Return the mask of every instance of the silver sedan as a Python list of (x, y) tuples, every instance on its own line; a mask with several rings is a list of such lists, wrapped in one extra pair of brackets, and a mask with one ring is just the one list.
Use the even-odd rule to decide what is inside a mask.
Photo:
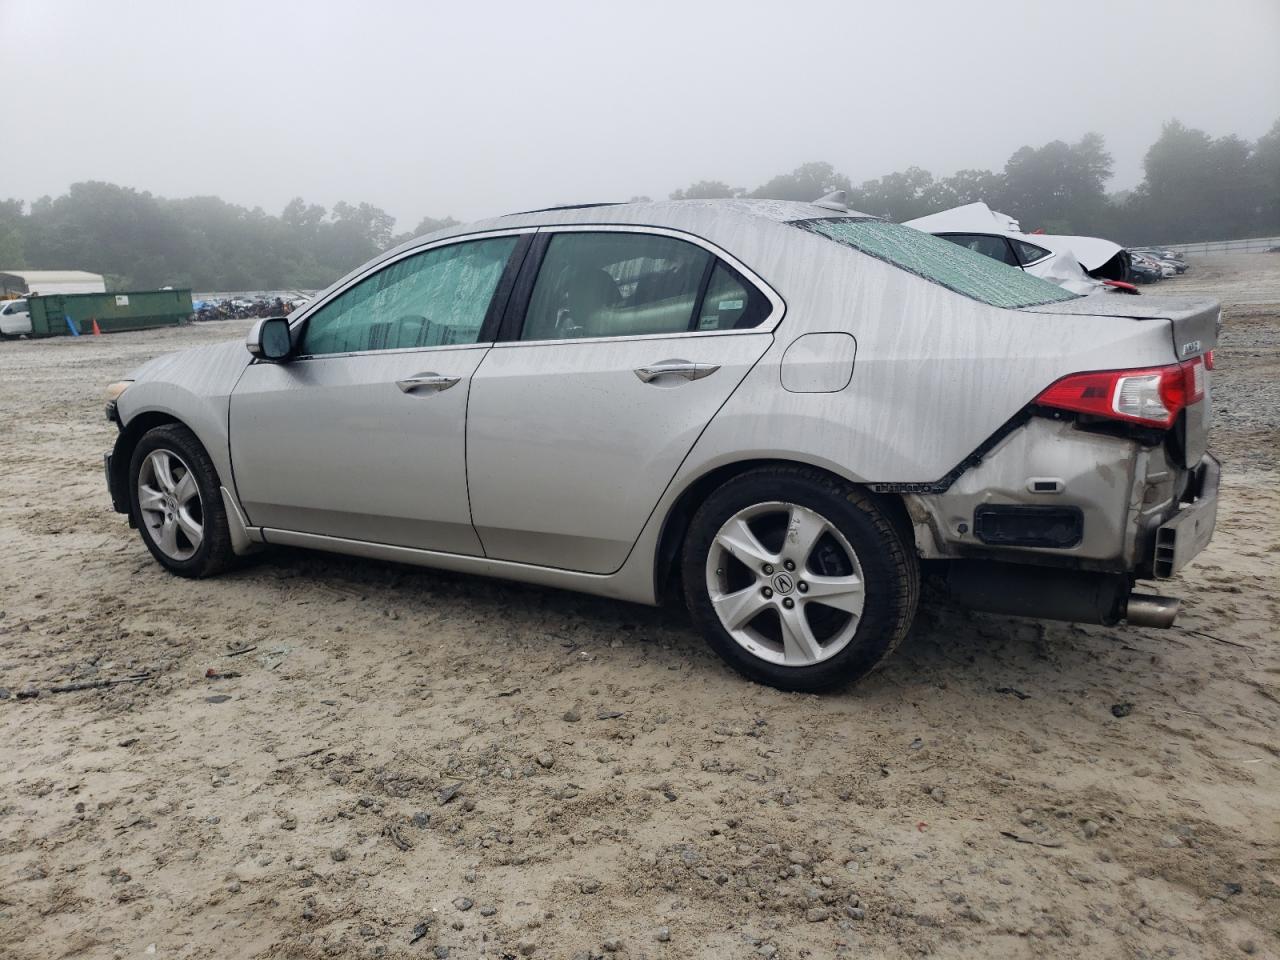
[(262, 545), (286, 544), (545, 584), (651, 604), (681, 593), (695, 623), (726, 661), (749, 677), (787, 689), (824, 690), (870, 672), (908, 633), (925, 571), (935, 573), (959, 601), (983, 610), (1097, 622), (1168, 625), (1178, 602), (1134, 592), (1135, 580), (1170, 577), (1205, 545), (1215, 523), (1217, 464), (1207, 453), (1208, 382), (1219, 308), (1210, 300), (1081, 296), (941, 239), (848, 210), (836, 194), (811, 204), (737, 200), (605, 205), (532, 212), (444, 230), (399, 247), (344, 277), (289, 318), (261, 320), (243, 342), (161, 356), (111, 388), (108, 414), (120, 429), (106, 466), (111, 495), (160, 564), (181, 576), (210, 576)]

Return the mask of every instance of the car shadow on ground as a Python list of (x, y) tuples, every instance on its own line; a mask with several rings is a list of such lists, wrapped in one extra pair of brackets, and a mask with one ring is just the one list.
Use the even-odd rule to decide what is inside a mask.
[[(635, 638), (667, 644), (667, 656), (693, 658), (694, 667), (731, 683), (745, 682), (709, 650), (689, 620), (680, 597), (658, 607), (462, 573), (284, 547), (274, 547), (250, 557), (232, 577), (283, 582), (298, 581), (366, 600), (408, 618), (432, 614), (452, 605), (465, 605), (468, 616), (480, 622), (514, 616), (524, 619), (527, 630), (558, 635), (557, 625), (572, 625), (576, 645), (591, 645), (600, 659), (623, 655), (609, 647), (613, 638)], [(996, 700), (1006, 697), (1029, 698), (1035, 688), (1091, 685), (1103, 663), (1124, 650), (1141, 653), (1127, 641), (1142, 643), (1142, 634), (1120, 628), (1088, 627), (975, 613), (954, 605), (940, 589), (926, 582), (915, 621), (906, 638), (878, 671), (834, 697), (879, 697), (923, 684)]]

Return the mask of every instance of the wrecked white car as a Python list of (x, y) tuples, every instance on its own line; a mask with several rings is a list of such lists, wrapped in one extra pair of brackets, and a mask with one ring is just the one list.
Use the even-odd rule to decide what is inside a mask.
[(905, 222), (904, 225), (935, 235), (1047, 280), (1075, 293), (1085, 295), (1129, 282), (1129, 254), (1119, 244), (1100, 238), (1074, 235), (1028, 234), (1022, 232), (1018, 221), (1007, 215), (990, 209), (984, 202), (976, 202)]

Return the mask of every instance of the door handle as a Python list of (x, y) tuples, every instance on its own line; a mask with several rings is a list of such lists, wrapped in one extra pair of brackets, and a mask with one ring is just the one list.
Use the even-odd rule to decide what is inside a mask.
[(402, 392), (407, 393), (418, 391), (436, 393), (447, 389), (459, 382), (460, 378), (455, 376), (445, 376), (433, 373), (425, 373), (396, 381), (396, 385)]
[(710, 375), (720, 369), (719, 365), (714, 364), (696, 363), (677, 359), (663, 361), (647, 366), (636, 368), (633, 373), (644, 383), (649, 383), (659, 377), (666, 376), (677, 376), (689, 381), (701, 379)]

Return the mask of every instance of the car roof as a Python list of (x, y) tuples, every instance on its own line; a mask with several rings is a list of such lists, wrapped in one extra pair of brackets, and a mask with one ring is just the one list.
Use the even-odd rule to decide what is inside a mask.
[(756, 251), (779, 247), (761, 234), (792, 230), (787, 224), (803, 220), (848, 218), (879, 219), (848, 209), (838, 210), (812, 202), (747, 199), (714, 199), (579, 205), (528, 211), (452, 226), (414, 238), (391, 249), (339, 278), (313, 298), (318, 305), (330, 293), (364, 273), (429, 243), (465, 236), (549, 226), (600, 225), (630, 225), (680, 231), (700, 238), (741, 258), (752, 248)]
[(532, 227), (592, 224), (640, 225), (680, 230), (700, 236), (714, 243), (727, 243), (736, 234), (753, 226), (767, 228), (802, 220), (838, 217), (868, 217), (853, 210), (840, 212), (808, 202), (750, 199), (713, 199), (577, 205), (550, 208), (506, 215), (450, 227), (412, 240), (401, 248), (419, 245), (424, 242), (475, 233)]

